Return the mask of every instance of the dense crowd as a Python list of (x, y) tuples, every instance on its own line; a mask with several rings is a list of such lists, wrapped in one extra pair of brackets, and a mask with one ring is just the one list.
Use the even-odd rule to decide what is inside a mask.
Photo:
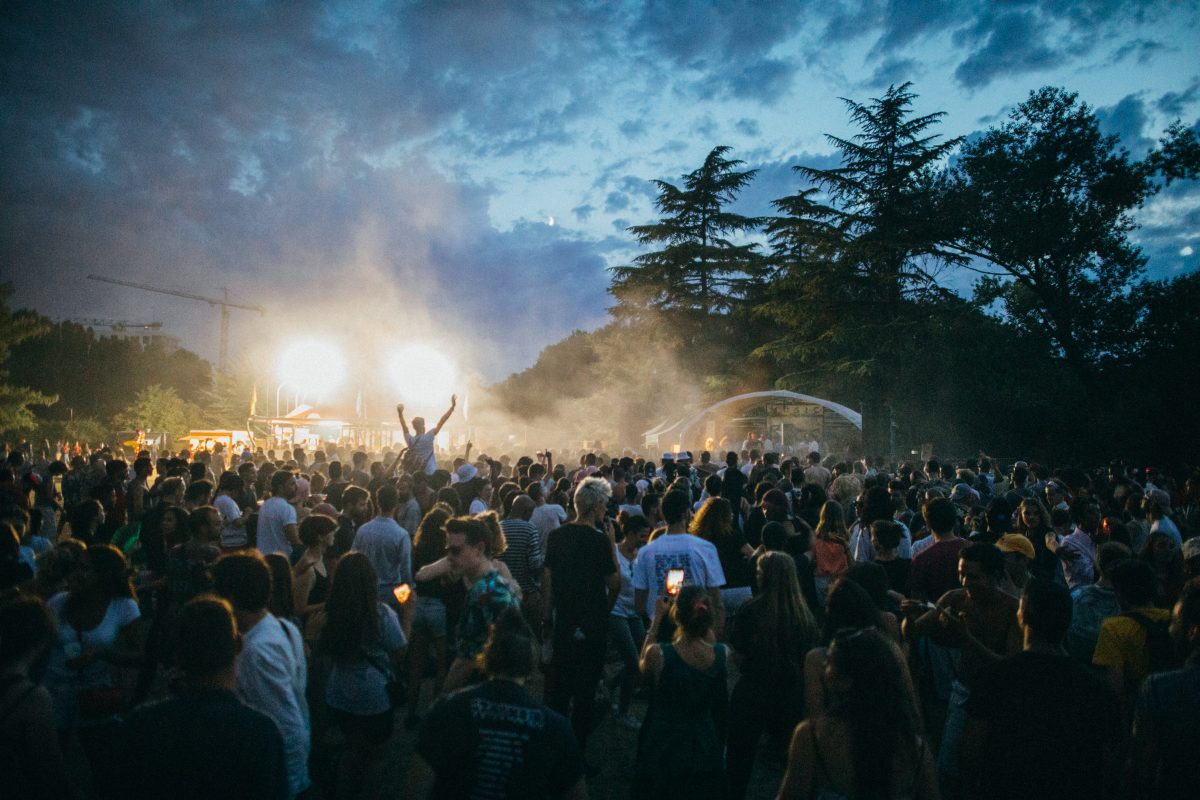
[(566, 465), (547, 452), (518, 457), (438, 453), (434, 443), (454, 404), (434, 426), (403, 418), (406, 445), (373, 454), (336, 442), (315, 449), (124, 453), (120, 447), (4, 446), (0, 483), (0, 791), (6, 797), (377, 797), (395, 723), (417, 730), (405, 797), (586, 797), (588, 780), (613, 766), (588, 754), (588, 740), (605, 714), (638, 733), (631, 791), (635, 797), (743, 798), (757, 759), (786, 763), (779, 797), (865, 798), (1192, 797), (1200, 778), (1200, 473), (1169, 474), (1119, 463), (1097, 471), (978, 459), (889, 464), (882, 459), (844, 461), (758, 451), (642, 456), (583, 452)]

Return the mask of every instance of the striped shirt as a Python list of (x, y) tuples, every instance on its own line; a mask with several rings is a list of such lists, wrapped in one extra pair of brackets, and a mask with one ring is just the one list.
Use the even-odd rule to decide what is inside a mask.
[(507, 543), (507, 548), (500, 558), (508, 567), (514, 579), (524, 594), (538, 590), (540, 582), (540, 573), (543, 563), (543, 551), (538, 529), (530, 522), (518, 519), (506, 519), (500, 523)]

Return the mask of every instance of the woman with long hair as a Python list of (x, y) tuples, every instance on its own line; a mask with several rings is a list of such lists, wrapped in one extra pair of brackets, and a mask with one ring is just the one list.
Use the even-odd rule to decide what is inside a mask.
[(127, 562), (120, 551), (110, 545), (98, 544), (88, 547), (78, 569), (68, 580), (68, 590), (51, 597), (46, 604), (57, 620), (57, 631), (44, 682), (54, 701), (59, 731), (75, 730), (89, 760), (98, 790), (107, 791), (112, 788), (110, 749), (117, 715), (125, 711), (132, 697), (131, 682), (117, 669), (134, 669), (142, 664), (144, 649), (142, 621)]
[(318, 652), (330, 659), (332, 665), (325, 686), (325, 702), (334, 721), (346, 736), (347, 745), (338, 766), (336, 797), (377, 797), (381, 788), (381, 769), (394, 722), (393, 701), (389, 688), (402, 661), (405, 639), (397, 614), (378, 598), (376, 573), (366, 555), (352, 551), (339, 560), (324, 608), (312, 616), (310, 630), (316, 639)]
[(826, 680), (834, 699), (828, 709), (802, 722), (796, 729), (791, 742), (787, 769), (779, 793), (779, 798), (853, 797), (859, 800), (882, 798), (918, 798), (935, 800), (940, 796), (932, 756), (921, 734), (921, 728), (911, 682), (904, 662), (894, 657), (892, 644), (878, 630), (857, 628), (839, 631), (830, 644)]
[[(1050, 513), (1042, 501), (1035, 496), (1022, 499), (1017, 509), (1014, 531), (1023, 535), (1032, 542), (1035, 552), (1035, 557), (1031, 567), (1031, 573), (1036, 577), (1052, 581), (1062, 574), (1058, 566), (1059, 560), (1055, 552), (1057, 547), (1052, 526)], [(1049, 539), (1054, 545), (1053, 550), (1048, 544)]]
[(729, 642), (734, 651), (741, 675), (731, 696), (727, 770), (731, 797), (741, 799), (745, 794), (759, 740), (764, 732), (781, 744), (787, 742), (787, 735), (804, 716), (804, 663), (807, 652), (818, 643), (820, 630), (802, 595), (793, 558), (785, 553), (767, 551), (757, 561), (758, 594), (738, 611), (733, 620)]
[[(641, 654), (640, 667), (644, 680), (651, 686), (651, 698), (639, 738), (632, 797), (659, 800), (667, 796), (693, 799), (723, 798), (725, 789), (723, 757), (728, 709), (726, 690), (726, 648), (717, 642), (713, 629), (715, 618), (706, 589), (693, 585), (684, 587), (673, 600), (661, 595), (656, 602), (655, 614)], [(658, 628), (668, 613), (676, 628), (671, 642), (658, 644)]]
[(811, 717), (824, 711), (830, 701), (830, 692), (825, 680), (826, 668), (828, 664), (828, 646), (838, 630), (849, 628), (872, 628), (878, 630), (893, 646), (894, 657), (900, 660), (905, 659), (890, 630), (886, 617), (871, 596), (870, 592), (853, 579), (843, 575), (830, 586), (826, 603), (826, 614), (821, 639), (821, 646), (814, 647), (806, 654), (804, 673), (805, 711)]
[[(455, 588), (448, 576), (426, 580), (416, 580), (415, 591), (416, 597), (410, 631), (409, 663), (406, 727), (413, 728), (420, 722), (417, 711), (429, 656), (432, 652), (435, 663), (433, 696), (440, 694), (447, 668), (447, 601)], [(445, 524), (455, 513), (449, 505), (439, 502), (424, 516), (416, 532), (412, 555), (413, 571), (419, 571), (425, 566), (440, 560), (444, 556), (446, 540), (444, 529)]]
[(842, 505), (836, 501), (831, 500), (822, 504), (812, 547), (814, 558), (814, 580), (818, 598), (823, 602), (830, 583), (847, 570), (850, 564), (849, 534)]
[(746, 602), (751, 599), (751, 564), (749, 560), (755, 552), (734, 525), (734, 511), (732, 505), (722, 497), (708, 497), (690, 523), (688, 532), (712, 543), (716, 548), (727, 583), (720, 588), (722, 601), (728, 615), (732, 615)]

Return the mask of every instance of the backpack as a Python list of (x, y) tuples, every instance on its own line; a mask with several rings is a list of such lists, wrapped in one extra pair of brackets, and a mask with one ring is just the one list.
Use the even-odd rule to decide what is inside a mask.
[(1146, 636), (1146, 645), (1149, 657), (1150, 673), (1163, 672), (1179, 668), (1182, 663), (1173, 639), (1169, 631), (1169, 619), (1155, 621), (1137, 612), (1127, 612), (1121, 616), (1135, 621), (1142, 629)]

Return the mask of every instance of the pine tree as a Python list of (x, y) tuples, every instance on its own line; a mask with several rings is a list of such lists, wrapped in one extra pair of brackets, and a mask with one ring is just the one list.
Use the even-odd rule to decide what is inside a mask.
[(654, 181), (659, 191), (655, 206), (663, 216), (657, 223), (629, 228), (641, 245), (662, 247), (634, 258), (634, 264), (614, 268), (610, 292), (618, 299), (618, 315), (639, 316), (648, 311), (664, 312), (672, 316), (698, 316), (702, 319), (728, 314), (745, 294), (749, 285), (761, 275), (762, 265), (756, 243), (736, 244), (728, 237), (753, 231), (761, 225), (760, 219), (731, 213), (725, 209), (756, 174), (756, 170), (739, 170), (743, 162), (725, 158), (730, 148), (721, 145), (710, 152), (701, 167), (684, 177), (682, 188), (661, 180)]

